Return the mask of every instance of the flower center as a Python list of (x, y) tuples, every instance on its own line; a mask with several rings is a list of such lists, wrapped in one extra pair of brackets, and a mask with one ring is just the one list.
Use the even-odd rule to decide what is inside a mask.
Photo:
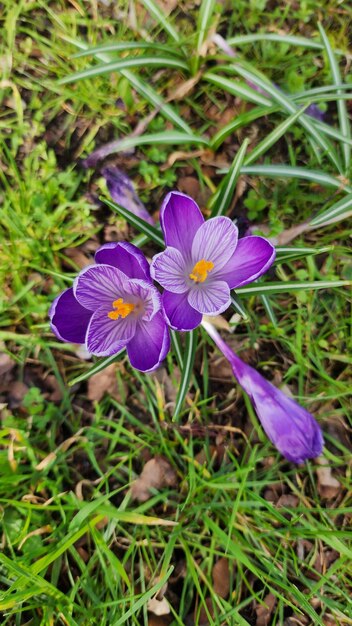
[(124, 302), (122, 297), (112, 302), (112, 306), (114, 310), (110, 311), (107, 315), (110, 319), (115, 320), (120, 319), (118, 317), (125, 318), (135, 309), (135, 305), (131, 303)]
[(214, 263), (210, 261), (204, 260), (206, 259), (202, 259), (196, 263), (193, 268), (191, 274), (190, 272), (189, 276), (195, 283), (203, 282), (206, 280), (208, 272), (212, 271), (214, 267)]

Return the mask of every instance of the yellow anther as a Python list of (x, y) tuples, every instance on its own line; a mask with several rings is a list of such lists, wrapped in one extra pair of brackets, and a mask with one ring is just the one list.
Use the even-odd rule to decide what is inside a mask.
[(124, 302), (122, 298), (119, 298), (112, 303), (113, 311), (108, 312), (108, 317), (113, 320), (119, 319), (119, 317), (124, 318), (128, 316), (135, 308), (135, 304)]
[(208, 272), (212, 271), (214, 267), (214, 263), (210, 261), (204, 260), (206, 259), (202, 259), (196, 263), (193, 268), (191, 274), (190, 272), (189, 277), (197, 283), (206, 281), (207, 276)]

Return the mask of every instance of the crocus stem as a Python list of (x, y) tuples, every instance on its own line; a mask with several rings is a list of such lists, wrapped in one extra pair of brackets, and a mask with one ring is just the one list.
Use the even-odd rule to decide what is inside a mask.
[(238, 367), (243, 363), (240, 358), (236, 355), (222, 338), (214, 326), (203, 318), (202, 323), (201, 323), (203, 327), (207, 332), (224, 356), (230, 361), (234, 374), (240, 383), (241, 375), (238, 371)]

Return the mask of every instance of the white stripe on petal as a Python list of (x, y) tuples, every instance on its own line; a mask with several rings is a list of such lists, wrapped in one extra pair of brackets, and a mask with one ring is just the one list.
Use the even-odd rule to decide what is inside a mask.
[(205, 283), (194, 286), (188, 293), (188, 301), (190, 305), (200, 313), (212, 316), (213, 315), (217, 315), (225, 311), (231, 303), (230, 290), (227, 283), (223, 281), (213, 281), (209, 284)]
[(233, 254), (237, 246), (238, 234), (238, 229), (228, 217), (216, 217), (210, 219), (203, 224), (198, 230), (193, 241), (192, 250), (192, 260), (194, 264), (203, 259), (207, 261), (211, 261), (214, 265), (214, 272), (223, 267), (228, 260)]
[(172, 247), (167, 247), (166, 250), (154, 256), (151, 265), (151, 276), (162, 286), (169, 291), (173, 293), (183, 293), (187, 291), (188, 287), (186, 280), (187, 280), (187, 274), (185, 261), (180, 251)]

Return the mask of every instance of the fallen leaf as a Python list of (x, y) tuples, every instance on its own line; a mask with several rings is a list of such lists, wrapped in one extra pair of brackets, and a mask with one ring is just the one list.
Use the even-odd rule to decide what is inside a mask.
[(174, 487), (177, 483), (177, 475), (167, 460), (159, 456), (148, 461), (145, 465), (140, 476), (134, 483), (132, 486), (131, 491), (132, 498), (137, 500), (140, 502), (146, 502), (152, 495), (151, 489), (159, 489), (165, 487)]
[(0, 375), (2, 375), (9, 371), (14, 367), (16, 363), (15, 362), (8, 354), (4, 353), (0, 353)]
[(153, 613), (157, 616), (169, 615), (170, 611), (170, 607), (168, 602), (164, 596), (161, 600), (160, 600), (155, 597), (149, 600), (147, 604), (147, 609), (148, 611)]
[(216, 594), (225, 599), (228, 595), (230, 590), (230, 574), (229, 561), (225, 557), (221, 557), (215, 564), (212, 571), (213, 584), (213, 588)]
[(121, 396), (116, 375), (118, 365), (117, 363), (113, 363), (101, 371), (90, 377), (88, 384), (87, 398), (91, 401), (95, 401), (99, 402), (103, 397), (105, 393), (107, 393), (117, 400), (121, 400)]
[(317, 469), (317, 486), (318, 492), (321, 497), (325, 499), (331, 499), (337, 496), (341, 489), (341, 485), (339, 481), (332, 475), (331, 467), (327, 466), (328, 462), (325, 457), (319, 457), (317, 460), (321, 467)]
[(69, 259), (73, 261), (73, 263), (77, 268), (81, 269), (92, 263), (92, 259), (90, 259), (78, 248), (65, 248), (64, 253)]
[(197, 199), (198, 194), (200, 189), (200, 185), (198, 180), (192, 176), (185, 176), (179, 178), (178, 183), (178, 189), (182, 192), (190, 196), (194, 199)]
[(257, 617), (256, 622), (256, 626), (268, 626), (271, 616), (273, 610), (274, 610), (276, 603), (276, 598), (272, 593), (268, 593), (264, 599), (264, 604), (258, 604), (255, 609)]
[(24, 383), (20, 381), (14, 381), (9, 384), (8, 389), (8, 404), (10, 409), (14, 409), (20, 407), (22, 403), (23, 399), (28, 391), (28, 386)]

